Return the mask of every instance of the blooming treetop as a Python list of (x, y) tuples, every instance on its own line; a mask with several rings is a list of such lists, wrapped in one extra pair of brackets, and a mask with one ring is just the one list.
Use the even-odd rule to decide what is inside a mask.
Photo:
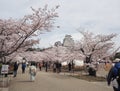
[(54, 61), (65, 61), (63, 59), (66, 54), (66, 48), (62, 46), (56, 46), (58, 47), (55, 46), (49, 49), (45, 50), (46, 55), (48, 55), (47, 58), (48, 56), (49, 60)]
[(40, 8), (37, 10), (36, 10), (32, 8), (31, 8), (33, 12), (32, 14), (26, 15), (21, 19), (12, 19), (12, 18), (5, 20), (7, 19), (0, 19), (0, 59), (4, 57), (8, 56), (22, 49), (23, 52), (23, 49), (29, 48), (30, 46), (39, 42), (36, 38), (32, 39), (33, 36), (37, 36), (39, 32), (39, 34), (41, 34), (43, 30), (49, 31), (53, 26), (55, 17), (59, 17), (58, 16), (56, 12), (56, 8), (57, 10), (58, 6), (54, 8), (49, 10), (46, 5), (44, 8)]
[(116, 38), (116, 34), (102, 35), (98, 34), (100, 35), (94, 35), (94, 34), (90, 32), (80, 31), (80, 32), (83, 36), (83, 38), (81, 40), (76, 43), (75, 42), (75, 47), (78, 52), (79, 50), (81, 54), (85, 56), (86, 59), (85, 59), (87, 62), (96, 61), (99, 59), (103, 59), (104, 58), (112, 55), (115, 51), (110, 51), (112, 50), (114, 46), (114, 42), (112, 40), (115, 36)]
[(61, 46), (55, 46), (51, 48), (44, 51), (44, 54), (45, 52), (47, 56), (46, 57), (50, 58), (47, 60), (53, 61), (57, 61), (61, 62), (66, 61), (70, 61), (76, 59), (83, 59), (84, 56), (75, 51), (73, 51), (71, 52), (67, 47)]

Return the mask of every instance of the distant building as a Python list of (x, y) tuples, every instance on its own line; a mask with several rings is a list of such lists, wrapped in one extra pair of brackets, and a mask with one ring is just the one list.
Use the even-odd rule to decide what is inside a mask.
[(63, 40), (63, 46), (68, 47), (73, 47), (74, 45), (74, 40), (73, 40), (71, 35), (66, 35), (64, 39)]
[(61, 41), (56, 41), (58, 42), (55, 42), (54, 46), (62, 46), (62, 45)]
[(55, 42), (54, 46), (60, 46), (69, 47), (73, 47), (74, 45), (74, 40), (73, 40), (71, 35), (65, 35), (65, 39), (64, 37), (63, 42), (62, 44), (61, 41), (59, 41)]

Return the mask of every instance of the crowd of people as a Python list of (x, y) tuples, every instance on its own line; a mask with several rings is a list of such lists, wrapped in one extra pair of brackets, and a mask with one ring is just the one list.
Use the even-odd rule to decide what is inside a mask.
[[(23, 58), (23, 62), (20, 62), (20, 63), (16, 61), (12, 62), (12, 65), (9, 64), (8, 70), (9, 68), (9, 70), (13, 70), (13, 76), (14, 78), (17, 77), (18, 68), (19, 70), (21, 67), (21, 72), (23, 75), (26, 71), (26, 67), (27, 68), (29, 69), (30, 79), (32, 81), (36, 80), (35, 79), (35, 78), (37, 71), (37, 67), (39, 70), (40, 71), (44, 70), (46, 72), (50, 71), (49, 70), (54, 72), (52, 73), (60, 73), (62, 68), (62, 66), (61, 62), (57, 61), (53, 62), (49, 61), (36, 62), (34, 61), (28, 62), (24, 59), (26, 58)], [(72, 71), (73, 67), (74, 69), (74, 64), (71, 60), (71, 62), (69, 62), (67, 67), (69, 72)], [(0, 70), (2, 67), (2, 63), (0, 66)], [(9, 74), (8, 72), (7, 75)], [(11, 68), (12, 66), (12, 69)]]
[[(51, 70), (55, 73), (60, 73), (62, 68), (62, 66), (61, 62), (57, 61), (53, 62), (49, 61), (45, 61), (39, 62), (32, 61), (28, 63), (27, 64), (25, 59), (22, 60), (25, 60), (21, 63), (16, 62), (18, 61), (12, 63), (14, 64), (13, 67), (13, 77), (16, 77), (17, 75), (18, 68), (20, 68), (19, 66), (21, 65), (21, 70), (22, 74), (24, 74), (26, 70), (27, 66), (29, 68), (29, 72), (30, 78), (31, 81), (35, 81), (35, 77), (37, 73), (37, 67), (39, 70), (40, 71), (44, 70), (45, 72), (49, 72), (47, 71), (53, 69)], [(114, 63), (114, 66), (113, 64), (109, 72), (107, 77), (107, 81), (108, 85), (112, 84), (114, 91), (120, 91), (120, 60), (118, 60), (118, 61)], [(68, 72), (72, 72), (70, 71), (74, 72), (75, 65), (73, 61), (70, 61), (67, 66), (67, 67)], [(0, 71), (2, 69), (2, 65), (5, 65), (1, 63), (0, 64)], [(11, 67), (7, 66), (5, 66), (9, 68)], [(2, 74), (1, 71), (0, 72), (0, 74)], [(5, 75), (7, 75), (6, 73)], [(92, 73), (93, 75), (93, 72)]]
[[(41, 62), (30, 62), (28, 66), (29, 66), (29, 68), (30, 80), (33, 81), (35, 80), (36, 72), (37, 72), (37, 68), (39, 68), (40, 71), (44, 69), (47, 73), (48, 71), (48, 69), (53, 69), (54, 74), (55, 73), (59, 73), (61, 72), (62, 64), (59, 62), (58, 61), (54, 62), (46, 61), (47, 62), (43, 61)], [(120, 91), (120, 76), (119, 78), (120, 74), (120, 61), (118, 62), (116, 62), (113, 66), (109, 72), (108, 76), (107, 77), (107, 81), (109, 86), (111, 83), (112, 83), (114, 91)], [(17, 69), (18, 71), (19, 63), (18, 65), (16, 61), (14, 64), (14, 68), (13, 77), (16, 77), (17, 75)], [(73, 71), (74, 67), (74, 63), (72, 61), (68, 63), (68, 69), (69, 73), (71, 71)], [(21, 65), (22, 73), (24, 74), (25, 72), (25, 68), (26, 70), (27, 65), (24, 61)], [(116, 80), (116, 84), (115, 82)]]
[[(59, 73), (61, 72), (62, 64), (59, 62), (58, 61), (54, 62), (46, 61), (47, 62), (43, 61), (41, 62), (30, 62), (29, 64), (29, 68), (30, 80), (33, 81), (35, 80), (36, 72), (37, 72), (37, 68), (39, 68), (40, 72), (43, 68), (46, 72), (49, 71), (47, 70), (52, 68), (54, 73)], [(113, 88), (114, 91), (120, 91), (120, 59), (119, 61), (114, 63), (114, 64), (111, 68), (109, 72), (107, 77), (107, 81), (108, 85), (112, 84)], [(16, 61), (14, 64), (14, 70), (13, 75), (14, 73), (13, 77), (16, 77), (17, 76), (17, 72), (19, 65), (19, 63), (18, 65)], [(68, 70), (69, 72), (74, 70), (74, 65), (73, 61), (72, 61), (68, 63)], [(22, 68), (22, 72), (24, 75), (26, 67), (27, 66), (25, 62), (23, 62), (21, 68)]]

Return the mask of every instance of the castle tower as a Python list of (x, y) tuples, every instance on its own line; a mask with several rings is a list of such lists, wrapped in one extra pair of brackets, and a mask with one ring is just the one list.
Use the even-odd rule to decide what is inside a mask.
[(65, 38), (63, 40), (63, 46), (68, 47), (73, 47), (74, 45), (74, 40), (73, 40), (71, 35), (65, 35)]

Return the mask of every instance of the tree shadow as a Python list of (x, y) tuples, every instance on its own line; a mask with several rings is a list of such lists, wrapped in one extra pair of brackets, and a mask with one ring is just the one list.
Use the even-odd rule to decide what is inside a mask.
[(29, 80), (25, 80), (23, 81), (16, 81), (18, 82), (22, 82), (20, 83), (25, 82), (33, 82)]

